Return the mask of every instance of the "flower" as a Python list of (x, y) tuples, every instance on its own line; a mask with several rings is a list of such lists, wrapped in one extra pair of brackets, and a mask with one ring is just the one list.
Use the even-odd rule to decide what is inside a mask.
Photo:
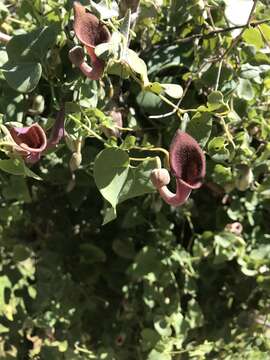
[(70, 60), (75, 66), (79, 67), (82, 72), (89, 78), (93, 80), (99, 79), (102, 75), (104, 68), (104, 64), (103, 60), (99, 59), (96, 55), (94, 50), (97, 45), (108, 42), (110, 39), (110, 33), (106, 26), (100, 22), (98, 18), (92, 14), (88, 12), (85, 7), (78, 2), (74, 2), (74, 30), (76, 35), (79, 40), (85, 47), (90, 57), (91, 61), (91, 68), (84, 60), (84, 56), (83, 52), (81, 48), (77, 46), (70, 50), (69, 55)]
[(58, 143), (64, 135), (64, 118), (65, 120), (64, 106), (58, 113), (54, 124), (52, 128), (51, 134), (49, 140), (47, 140), (47, 137), (43, 129), (39, 124), (35, 123), (30, 126), (26, 127), (10, 127), (8, 130), (12, 148), (14, 152), (18, 154), (24, 158), (26, 162), (31, 163), (36, 163), (40, 158), (43, 153), (48, 149), (58, 144)]
[(21, 127), (23, 128), (14, 127), (9, 129), (10, 134), (12, 138), (16, 145), (12, 148), (19, 154), (28, 162), (33, 163), (37, 162), (40, 158), (42, 152), (46, 149), (47, 145), (47, 138), (45, 133), (43, 129), (36, 123), (28, 127)]
[(170, 165), (171, 171), (176, 180), (176, 193), (172, 193), (167, 186), (169, 184), (170, 180), (169, 172), (165, 169), (156, 169), (151, 172), (151, 180), (153, 184), (158, 190), (161, 196), (164, 200), (167, 203), (174, 206), (178, 206), (184, 203), (188, 198), (192, 190), (198, 188), (202, 185), (202, 181), (205, 175), (206, 168), (205, 157), (203, 152), (196, 140), (188, 134), (182, 131), (178, 130), (175, 135), (170, 146)]

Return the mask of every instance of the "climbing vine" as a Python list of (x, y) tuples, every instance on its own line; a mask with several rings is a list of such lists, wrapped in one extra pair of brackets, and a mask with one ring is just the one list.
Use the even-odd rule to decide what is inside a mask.
[(0, 359), (93, 359), (120, 360), (239, 359), (269, 359), (269, 259), (270, 113), (270, 9), (268, 0), (106, 0), (96, 1), (46, 0), (6, 0), (0, 4), (0, 234)]

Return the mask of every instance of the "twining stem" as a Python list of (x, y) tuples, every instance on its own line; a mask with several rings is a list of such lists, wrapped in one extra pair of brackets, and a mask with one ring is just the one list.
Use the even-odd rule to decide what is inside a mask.
[(79, 125), (81, 127), (86, 130), (89, 134), (90, 135), (96, 138), (102, 142), (105, 143), (107, 142), (99, 135), (94, 131), (88, 127), (88, 126), (84, 124), (75, 117), (73, 115), (69, 114), (69, 118)]
[(256, 8), (256, 7), (258, 0), (254, 0), (252, 8), (249, 15), (248, 20), (246, 24), (242, 29), (238, 36), (234, 39), (229, 48), (221, 55), (220, 60), (225, 58), (238, 43), (240, 40), (244, 32), (250, 25), (253, 14), (255, 12)]
[(115, 128), (119, 129), (121, 131), (125, 131), (134, 132), (138, 131), (138, 130), (130, 128), (123, 127), (116, 125), (115, 124)]
[(152, 157), (141, 158), (129, 157), (130, 161), (134, 161), (141, 162), (152, 159), (155, 159)]
[(221, 71), (223, 63), (223, 59), (221, 59), (221, 61), (219, 63), (217, 77), (215, 87), (215, 91), (219, 90), (218, 89), (220, 79)]
[(135, 149), (141, 151), (147, 151), (160, 152), (164, 154), (165, 156), (165, 164), (167, 168), (171, 167), (169, 165), (169, 153), (166, 149), (158, 147), (153, 148), (141, 147), (137, 146), (133, 146), (129, 149)]
[(233, 138), (223, 117), (220, 117), (221, 122), (223, 127), (228, 139), (232, 145), (235, 150), (236, 146), (233, 140)]
[[(242, 25), (233, 26), (221, 29), (217, 29), (209, 32), (205, 34), (194, 34), (188, 37), (176, 40), (176, 43), (184, 43), (195, 40), (196, 39), (207, 39), (215, 36), (215, 35), (223, 33), (232, 31), (234, 30), (246, 28), (246, 24)], [(251, 23), (248, 25), (254, 28), (261, 24), (268, 23), (270, 22), (270, 19), (265, 19), (261, 20), (249, 22)]]

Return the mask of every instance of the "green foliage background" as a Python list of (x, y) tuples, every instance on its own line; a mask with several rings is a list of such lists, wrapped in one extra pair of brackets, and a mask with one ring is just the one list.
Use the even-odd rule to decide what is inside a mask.
[[(0, 30), (13, 36), (12, 41), (0, 47), (0, 111), (3, 123), (11, 121), (26, 124), (37, 122), (46, 129), (50, 128), (61, 102), (66, 102), (66, 141), (47, 154), (29, 170), (21, 160), (8, 160), (5, 152), (1, 153), (0, 194), (0, 359), (92, 359), (109, 360), (251, 359), (270, 359), (269, 311), (270, 271), (270, 145), (269, 105), (270, 85), (270, 11), (267, 1), (255, 1), (249, 24), (240, 27), (237, 35), (230, 19), (229, 5), (221, 0), (142, 0), (136, 24), (132, 30), (130, 48), (137, 52), (147, 65), (149, 80), (153, 82), (180, 84), (184, 90), (180, 106), (182, 110), (164, 117), (174, 109), (158, 96), (144, 89), (131, 77), (127, 79), (107, 73), (99, 82), (86, 79), (69, 61), (68, 52), (76, 42), (72, 28), (73, 14), (71, 0), (10, 0), (0, 4)], [(177, 128), (184, 129), (199, 141), (207, 156), (207, 177), (202, 188), (193, 192), (189, 200), (180, 208), (172, 208), (162, 201), (149, 182), (149, 174), (156, 165), (155, 156), (163, 154), (149, 150), (154, 146), (167, 149)], [(123, 115), (125, 128), (120, 139), (104, 137), (104, 127), (113, 128), (112, 120), (107, 112), (109, 103), (117, 100)], [(73, 174), (70, 168), (70, 159), (78, 140), (83, 140), (81, 165)], [(244, 229), (235, 234), (229, 224), (239, 222)], [(116, 18), (113, 23), (117, 29), (122, 25)], [(131, 158), (147, 158), (139, 164)], [(242, 10), (250, 1), (242, 1)]]

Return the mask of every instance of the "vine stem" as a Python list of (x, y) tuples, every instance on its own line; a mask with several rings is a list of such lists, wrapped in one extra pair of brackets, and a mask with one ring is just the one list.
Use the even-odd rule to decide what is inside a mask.
[[(194, 34), (188, 37), (176, 40), (176, 43), (184, 43), (195, 40), (196, 39), (205, 39), (210, 38), (218, 34), (219, 34), (232, 31), (234, 30), (246, 28), (246, 24), (242, 25), (239, 25), (225, 28), (221, 29), (217, 29), (209, 32), (210, 33), (204, 34)], [(269, 23), (270, 21), (270, 19), (265, 19), (261, 20), (250, 22), (249, 26), (253, 27), (254, 28), (262, 24)]]
[(73, 116), (74, 115), (68, 114), (69, 118), (79, 125), (84, 129), (90, 134), (94, 137), (101, 141), (101, 142), (106, 143), (106, 141), (99, 135), (94, 131), (84, 124), (79, 121), (78, 119)]
[(221, 55), (220, 60), (224, 59), (237, 44), (241, 38), (244, 32), (250, 25), (253, 14), (256, 9), (256, 7), (258, 0), (254, 0), (253, 5), (248, 18), (247, 22), (244, 27), (243, 25), (241, 32), (239, 34), (233, 41), (229, 48)]
[(151, 159), (155, 159), (152, 157), (141, 158), (129, 157), (130, 161), (134, 161), (141, 162)]
[(220, 117), (220, 119), (222, 123), (222, 125), (229, 141), (230, 141), (234, 149), (236, 148), (236, 146), (233, 140), (233, 138), (223, 117)]
[(220, 78), (221, 72), (223, 61), (223, 59), (221, 59), (221, 61), (219, 63), (217, 77), (215, 87), (215, 91), (219, 90), (218, 89)]
[(153, 148), (149, 148), (136, 146), (133, 146), (129, 149), (135, 149), (141, 151), (147, 151), (160, 152), (164, 154), (165, 156), (166, 167), (170, 168), (169, 163), (169, 153), (166, 149), (158, 147)]

